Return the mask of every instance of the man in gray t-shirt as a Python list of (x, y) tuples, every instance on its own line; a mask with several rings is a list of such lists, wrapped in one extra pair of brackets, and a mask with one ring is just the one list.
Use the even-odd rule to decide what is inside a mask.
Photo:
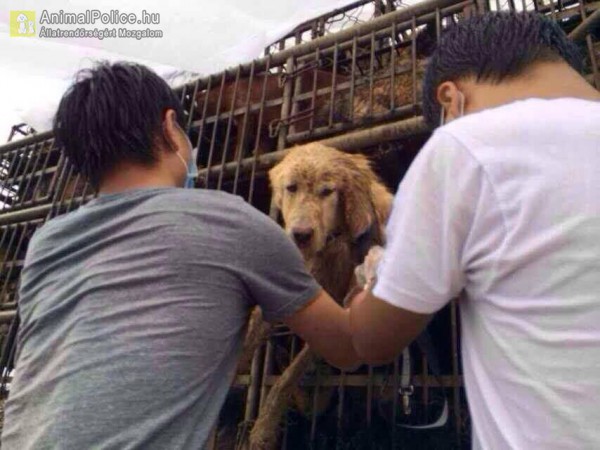
[(299, 252), (276, 223), (238, 198), (221, 192), (181, 189), (191, 167), (184, 162), (191, 159), (191, 145), (180, 125), (183, 117), (177, 98), (159, 77), (143, 66), (122, 63), (111, 65), (103, 64), (84, 74), (62, 99), (55, 121), (55, 135), (71, 162), (100, 192), (99, 197), (74, 212), (48, 222), (31, 239), (22, 274), (19, 303), (20, 323), (15, 374), (6, 408), (5, 426), (2, 438), (2, 449), (88, 449), (92, 448), (197, 449), (204, 445), (232, 381), (251, 308), (259, 304), (269, 322), (283, 320), (318, 352), (338, 367), (353, 365), (358, 361), (352, 346), (347, 314), (324, 293), (305, 269)]

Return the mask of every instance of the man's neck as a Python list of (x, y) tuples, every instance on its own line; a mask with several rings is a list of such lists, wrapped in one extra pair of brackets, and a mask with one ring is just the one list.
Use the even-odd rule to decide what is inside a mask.
[(167, 176), (162, 172), (153, 168), (140, 167), (139, 165), (122, 164), (114, 169), (111, 173), (103, 179), (99, 189), (99, 194), (105, 194), (116, 193), (136, 189), (163, 187), (177, 187), (176, 183), (171, 177)]
[(489, 83), (478, 83), (467, 81), (464, 86), (468, 99), (467, 112), (473, 112), (498, 106), (520, 100), (532, 98), (550, 99), (565, 98), (574, 98), (592, 101), (600, 101), (600, 93), (595, 89), (578, 73), (565, 63), (538, 63), (521, 76), (495, 84)]

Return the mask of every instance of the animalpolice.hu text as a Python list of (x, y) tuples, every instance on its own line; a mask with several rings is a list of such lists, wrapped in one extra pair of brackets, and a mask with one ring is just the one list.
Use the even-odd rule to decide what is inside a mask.
[(133, 13), (123, 13), (118, 10), (111, 10), (107, 13), (103, 13), (98, 10), (89, 10), (79, 13), (65, 13), (62, 9), (57, 13), (50, 13), (46, 10), (43, 10), (39, 21), (40, 24), (51, 25), (95, 25), (99, 19), (105, 25), (110, 24), (114, 25), (137, 24), (154, 24), (156, 25), (160, 23), (160, 17), (159, 13), (149, 13), (144, 9), (140, 17)]
[(96, 38), (100, 40), (107, 38), (134, 38), (138, 40), (145, 38), (163, 38), (163, 30), (154, 30), (150, 29), (140, 30), (134, 30), (122, 28), (117, 29), (115, 28), (97, 29), (99, 28), (89, 29), (80, 28), (72, 30), (56, 29), (41, 27), (39, 34), (39, 38)]

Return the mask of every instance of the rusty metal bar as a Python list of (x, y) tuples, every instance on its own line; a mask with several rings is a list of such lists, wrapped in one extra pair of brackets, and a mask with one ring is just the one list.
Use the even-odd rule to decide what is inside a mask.
[(396, 59), (397, 47), (394, 43), (397, 35), (396, 24), (394, 23), (391, 28), (391, 37), (392, 45), (390, 45), (390, 68), (391, 66), (390, 75), (390, 110), (395, 110), (395, 91)]
[(555, 0), (550, 0), (551, 16), (554, 21), (556, 21), (557, 17), (556, 18), (556, 13)]
[(2, 156), (6, 153), (12, 150), (22, 148), (26, 146), (40, 142), (44, 140), (48, 140), (53, 138), (53, 134), (51, 130), (40, 133), (15, 141), (0, 146), (0, 156)]
[(346, 372), (342, 371), (339, 377), (338, 392), (338, 396), (337, 419), (336, 423), (337, 433), (337, 438), (339, 442), (342, 439), (343, 429), (343, 416), (345, 396), (345, 392)]
[(596, 89), (600, 89), (600, 75), (598, 65), (597, 57), (591, 35), (587, 35), (586, 40), (588, 48), (588, 51), (590, 55), (590, 61), (592, 68), (593, 83)]
[(248, 422), (254, 419), (257, 414), (260, 385), (260, 360), (264, 357), (262, 345), (255, 354), (252, 361), (249, 387), (247, 392), (246, 407), (244, 416), (244, 420)]
[[(42, 183), (42, 178), (49, 173), (53, 173), (56, 169), (53, 167), (48, 169), (48, 166), (52, 153), (59, 153), (58, 149), (54, 148), (54, 140), (46, 140), (43, 144), (43, 148), (45, 148), (46, 153), (46, 157), (39, 176), (37, 184), (35, 188), (35, 192), (38, 192)], [(44, 198), (45, 200), (51, 195), (49, 190), (44, 193)]]
[(10, 311), (0, 311), (0, 324), (9, 324), (15, 316), (16, 314), (16, 310), (12, 310)]
[[(206, 117), (209, 103), (208, 98), (209, 94), (212, 89), (212, 77), (209, 76), (206, 89), (206, 96), (202, 110), (201, 117), (198, 129), (198, 136), (196, 142), (196, 148), (198, 148), (198, 159), (203, 155), (200, 155), (200, 148), (204, 134), (205, 122)], [(192, 122), (193, 124), (193, 117), (191, 117)], [(194, 100), (196, 101), (196, 97)]]
[[(10, 233), (10, 238), (4, 254), (2, 259), (2, 263), (0, 271), (6, 279), (6, 282), (9, 282), (10, 277), (9, 274), (3, 274), (8, 261), (10, 253), (13, 247), (13, 243), (15, 239), (17, 233), (17, 229), (18, 225), (13, 225), (8, 227), (4, 231), (2, 241), (4, 241), (6, 234)], [(0, 299), (4, 299), (4, 291), (5, 287), (4, 287), (6, 283), (3, 284), (2, 293)]]
[(373, 397), (374, 377), (373, 366), (368, 365), (367, 386), (367, 405), (366, 414), (367, 426), (371, 427), (372, 417), (372, 409)]
[(54, 195), (56, 188), (60, 181), (60, 172), (64, 170), (64, 166), (66, 159), (64, 152), (60, 152), (57, 164), (52, 172), (52, 177), (49, 184), (48, 189), (48, 196), (52, 195), (52, 200), (54, 200)]
[(423, 404), (426, 408), (427, 409), (428, 408), (429, 394), (429, 385), (427, 384), (428, 368), (428, 364), (427, 357), (425, 353), (423, 353), (422, 356), (422, 364), (423, 368), (424, 382), (422, 387), (423, 395)]
[(312, 113), (310, 116), (308, 129), (313, 131), (315, 124), (315, 116), (317, 96), (318, 86), (318, 72), (319, 58), (320, 60), (319, 53), (319, 49), (315, 49), (315, 69), (313, 73), (313, 83), (311, 99), (311, 109)]
[(394, 360), (393, 371), (393, 398), (392, 403), (392, 424), (393, 424), (391, 432), (392, 443), (392, 447), (396, 449), (397, 441), (397, 428), (398, 406), (399, 379), (399, 359), (397, 356)]
[[(291, 343), (290, 344), (290, 364), (294, 359), (296, 355), (299, 342), (298, 343), (299, 338), (294, 334), (290, 334)], [(282, 450), (285, 450), (287, 447), (287, 443), (289, 427), (288, 421), (286, 419), (284, 426), (284, 434), (282, 442)]]
[(252, 89), (253, 85), (255, 68), (253, 63), (248, 81), (248, 90), (245, 104), (246, 110), (243, 119), (241, 134), (238, 126), (237, 133), (237, 139), (235, 150), (235, 157), (238, 164), (235, 174), (234, 181), (233, 192), (234, 196), (237, 192), (237, 188), (239, 179), (239, 163), (244, 155), (244, 150), (246, 142), (246, 138), (249, 116), (249, 109), (251, 101)]
[(370, 118), (373, 114), (373, 94), (374, 72), (375, 50), (375, 32), (373, 31), (370, 38), (370, 49), (369, 72), (369, 101), (368, 112), (367, 114)]
[(190, 128), (193, 119), (193, 115), (195, 111), (196, 105), (196, 101), (199, 85), (199, 80), (194, 81), (194, 87), (191, 99), (191, 104), (190, 109), (188, 115), (188, 120), (186, 126), (186, 132), (188, 132)]
[(455, 424), (455, 429), (457, 442), (460, 442), (460, 432), (462, 425), (462, 421), (459, 413), (460, 409), (460, 394), (458, 385), (458, 361), (459, 357), (458, 352), (458, 333), (457, 300), (453, 299), (450, 304), (451, 322), (451, 334), (452, 356), (453, 397)]
[[(214, 154), (215, 144), (217, 133), (218, 125), (218, 119), (214, 122), (213, 130), (210, 145), (208, 157), (207, 166), (210, 170), (212, 161)], [(221, 73), (221, 83), (216, 108), (216, 117), (218, 118), (220, 111), (222, 101), (225, 88), (226, 78), (226, 72)], [(206, 187), (209, 187), (209, 181), (210, 173), (208, 173), (205, 182)], [(209, 95), (210, 91), (207, 91), (206, 101), (208, 104)]]
[[(248, 202), (252, 203), (254, 191), (256, 170), (259, 156), (260, 156), (260, 144), (262, 136), (261, 130), (264, 117), (264, 108), (266, 96), (267, 84), (269, 75), (270, 63), (270, 56), (267, 59), (267, 65), (265, 70), (261, 98), (261, 106), (259, 111), (258, 122), (256, 128), (256, 135), (251, 168), (251, 178), (248, 197)], [(241, 159), (238, 163), (238, 171), (241, 163)]]
[[(29, 175), (27, 169), (25, 169), (23, 179), (21, 183), (22, 184), (26, 177), (27, 179), (18, 205), (22, 207), (27, 198), (30, 193), (33, 198), (35, 192), (31, 192), (30, 190), (34, 175)], [(40, 159), (42, 153), (40, 148), (38, 152), (37, 145), (39, 144), (34, 144), (34, 147), (31, 153), (35, 160), (33, 164), (32, 172), (35, 173), (37, 170), (37, 166)], [(33, 153), (35, 153), (35, 156), (33, 156)], [(18, 190), (21, 191), (21, 189)]]
[[(237, 95), (238, 91), (240, 78), (241, 74), (241, 69), (238, 65), (238, 68), (236, 74), (231, 102), (231, 107), (229, 113), (229, 115), (226, 132), (225, 142), (223, 146), (223, 151), (221, 159), (221, 167), (227, 162), (227, 158), (229, 147), (229, 143), (231, 135), (231, 129), (233, 122), (233, 113), (237, 99)], [(221, 190), (222, 186), (223, 178), (223, 172), (221, 171), (219, 175), (217, 186), (217, 190)], [(251, 86), (249, 86), (249, 87), (251, 91)]]
[[(25, 190), (33, 189), (31, 192), (31, 198), (22, 204), (23, 206), (33, 204), (37, 201), (42, 180), (46, 172), (52, 149), (47, 149), (45, 148), (48, 141), (42, 141), (34, 169), (33, 173), (30, 176), (30, 182)], [(42, 158), (43, 153), (45, 156), (41, 165), (41, 169), (38, 169), (38, 164)], [(45, 194), (46, 198), (48, 197), (48, 193)], [(37, 181), (33, 182), (36, 177)]]
[(337, 83), (338, 82), (337, 78), (338, 68), (338, 42), (335, 43), (334, 55), (332, 76), (331, 91), (330, 101), (328, 126), (331, 127), (334, 121), (335, 99)]
[(316, 436), (317, 422), (317, 411), (318, 407), (319, 391), (320, 383), (321, 379), (319, 371), (317, 369), (316, 374), (315, 381), (313, 389), (313, 395), (312, 399), (313, 399), (311, 415), (311, 420), (310, 439), (311, 447), (314, 446)]
[[(12, 158), (8, 164), (6, 168), (6, 177), (3, 181), (0, 186), (0, 191), (7, 191), (15, 195), (17, 194), (10, 187), (10, 182), (12, 178), (11, 176), (11, 172), (13, 168), (18, 155), (21, 152), (17, 149), (12, 152), (13, 153)], [(5, 203), (0, 210), (4, 210), (7, 203)], [(14, 202), (14, 196), (11, 200), (11, 207)], [(15, 174), (17, 171), (15, 169)], [(5, 209), (10, 209), (9, 207)]]
[[(23, 176), (19, 177), (20, 180), (15, 189), (15, 200), (14, 205), (17, 206), (20, 204), (24, 194), (23, 185), (26, 180), (26, 175), (28, 171), (31, 160), (31, 156), (35, 149), (36, 144), (32, 144), (31, 146), (27, 146), (23, 151), (20, 158), (18, 167), (16, 168), (15, 178), (20, 174), (18, 173), (23, 173)], [(25, 166), (22, 171), (20, 171), (23, 160), (25, 160)], [(17, 182), (13, 178), (12, 186)]]
[[(312, 54), (317, 48), (323, 49), (324, 47), (333, 46), (336, 41), (351, 41), (353, 37), (367, 35), (373, 31), (377, 31), (390, 26), (393, 23), (399, 23), (403, 21), (410, 21), (412, 16), (417, 16), (421, 19), (431, 20), (426, 14), (434, 12), (436, 8), (444, 9), (448, 8), (454, 11), (455, 6), (457, 11), (461, 9), (465, 4), (473, 2), (475, 0), (466, 0), (457, 5), (456, 0), (427, 0), (420, 3), (409, 6), (381, 16), (368, 22), (344, 29), (338, 32), (304, 43), (283, 50), (275, 54), (271, 55), (271, 66), (276, 66), (284, 64), (291, 57), (296, 57), (302, 55)], [(256, 68), (261, 69), (266, 65), (266, 58), (263, 57), (254, 61)], [(244, 72), (248, 72), (250, 68), (251, 63), (246, 63), (240, 66)], [(229, 69), (213, 75), (214, 76), (219, 76), (226, 73)], [(203, 78), (199, 80), (202, 82)]]
[[(283, 92), (280, 119), (282, 125), (277, 136), (277, 149), (282, 150), (286, 145), (287, 126), (286, 123), (290, 113), (290, 108), (292, 93), (292, 85), (291, 80), (286, 80)], [(294, 57), (290, 56), (287, 60), (285, 67), (288, 73), (293, 73), (295, 69), (295, 64)]]
[[(443, 12), (446, 16), (460, 13), (467, 7), (472, 5), (477, 0), (464, 0), (459, 3), (443, 8)], [(423, 25), (435, 19), (435, 11), (422, 15), (417, 15), (417, 25)], [(385, 38), (390, 32), (391, 24), (388, 27), (380, 29), (374, 31), (376, 39)], [(411, 19), (409, 18), (408, 20), (395, 22), (397, 29), (409, 29), (411, 25)], [(339, 45), (339, 50), (343, 51), (351, 49), (351, 40), (339, 40), (344, 43)], [(371, 36), (369, 35), (358, 37), (357, 35), (357, 42), (361, 45), (370, 43)], [(333, 45), (321, 48), (321, 52), (323, 56), (326, 56), (333, 53)], [(310, 57), (307, 55), (301, 55), (296, 59), (300, 62), (303, 62)]]
[(418, 93), (417, 82), (418, 84), (417, 75), (417, 31), (416, 18), (414, 15), (412, 19), (411, 29), (412, 33), (411, 48), (412, 76), (413, 102), (413, 106), (415, 109), (415, 114), (418, 102)]
[[(388, 375), (380, 374), (374, 374), (371, 381), (368, 375), (364, 374), (344, 374), (344, 382), (346, 387), (367, 387), (371, 382), (374, 387), (384, 387), (389, 385)], [(439, 376), (428, 375), (425, 381), (430, 389), (445, 388), (453, 387), (460, 388), (464, 384), (462, 376), (447, 375)], [(335, 387), (339, 385), (341, 381), (341, 375), (331, 375), (319, 381), (319, 386), (324, 387)], [(247, 375), (238, 375), (234, 381), (234, 385), (239, 386), (248, 386), (251, 378)], [(268, 387), (274, 385), (280, 377), (279, 375), (269, 375), (263, 381), (263, 385)], [(411, 384), (415, 387), (422, 387), (425, 379), (424, 375), (415, 375), (411, 380)], [(311, 387), (315, 385), (315, 381), (310, 379), (302, 381), (301, 386), (306, 387)]]
[[(574, 41), (578, 41), (584, 39), (590, 30), (595, 25), (600, 22), (600, 9), (598, 9), (586, 18), (582, 14), (583, 21), (567, 36)], [(584, 13), (584, 6), (582, 1), (580, 4)]]
[[(295, 77), (292, 97), (293, 99), (291, 106), (291, 117), (296, 117), (298, 113), (299, 103), (297, 96), (301, 94), (302, 86), (302, 78), (301, 74), (303, 71), (303, 65), (298, 63), (298, 69), (296, 69), (298, 76)], [(295, 36), (295, 45), (301, 44), (301, 35), (298, 31)], [(293, 134), (295, 131), (295, 123), (291, 123), (289, 129)]]
[[(21, 173), (21, 167), (25, 159), (28, 159), (27, 155), (31, 150), (29, 151), (30, 145), (28, 145), (20, 151), (18, 150), (15, 151), (15, 157), (18, 157), (18, 161), (15, 170), (13, 178), (8, 178), (2, 189), (6, 189), (9, 184), (9, 186), (14, 184), (14, 179), (17, 176)], [(23, 178), (22, 176), (18, 187), (15, 189), (10, 188), (15, 194), (15, 203), (18, 203), (18, 197), (20, 194), (20, 189), (19, 189), (23, 182)], [(26, 161), (25, 166), (27, 167), (28, 163)], [(31, 144), (33, 146), (36, 144)], [(13, 180), (12, 182), (9, 181)]]
[[(81, 175), (78, 173), (73, 181), (72, 173), (73, 171), (73, 167), (71, 164), (71, 169), (72, 169), (67, 186), (65, 189), (70, 186), (73, 192), (70, 192), (70, 196), (67, 207), (67, 212), (72, 211), (75, 204), (75, 200), (77, 192), (80, 187), (80, 183), (82, 179)], [(65, 198), (63, 194), (63, 201)], [(65, 194), (69, 194), (67, 191)]]
[(374, 0), (361, 0), (349, 4), (343, 7), (335, 9), (321, 16), (309, 20), (300, 24), (289, 33), (271, 45), (278, 43), (276, 42), (284, 41), (292, 37), (299, 32), (312, 31), (312, 37), (313, 39), (319, 36), (319, 31), (323, 27), (319, 25), (325, 22), (325, 21), (334, 17), (370, 3)]
[(55, 172), (53, 180), (51, 187), (56, 183), (56, 188), (54, 194), (52, 198), (51, 209), (48, 216), (48, 219), (57, 215), (60, 214), (62, 205), (61, 204), (61, 194), (67, 182), (65, 172), (69, 170), (70, 165), (65, 155), (61, 154), (58, 167), (60, 167), (60, 171)]
[[(415, 115), (414, 108), (412, 105), (407, 105), (396, 108), (394, 111), (386, 111), (370, 116), (366, 116), (362, 119), (354, 124), (344, 123), (338, 123), (330, 127), (322, 127), (315, 129), (311, 132), (303, 132), (292, 135), (288, 135), (287, 140), (288, 146), (299, 144), (307, 141), (324, 140), (329, 138), (334, 139), (333, 135), (347, 134), (358, 128), (365, 129), (371, 129), (364, 127), (368, 126), (372, 127), (376, 124), (383, 122), (387, 122), (391, 119), (401, 120), (401, 119)], [(366, 126), (361, 128), (360, 125)], [(376, 141), (373, 145), (377, 144)]]
[(356, 79), (357, 57), (357, 39), (355, 36), (352, 40), (352, 55), (351, 70), (350, 93), (350, 121), (354, 122), (355, 117), (354, 116), (354, 107), (355, 87)]
[(263, 368), (263, 372), (260, 391), (259, 411), (263, 408), (266, 398), (268, 394), (268, 387), (273, 385), (267, 384), (267, 381), (271, 375), (270, 372), (271, 372), (273, 355), (273, 345), (269, 340), (266, 345), (266, 349), (264, 359)]
[[(379, 143), (386, 142), (429, 131), (429, 130), (422, 117), (415, 117), (400, 121), (353, 132), (320, 141), (320, 143), (341, 149), (347, 151), (355, 151)], [(256, 170), (267, 170), (283, 159), (290, 149), (285, 149), (263, 155), (256, 164)], [(246, 158), (240, 161), (240, 170), (247, 173), (254, 163), (254, 158)], [(227, 163), (222, 170), (227, 174), (234, 174), (238, 163)], [(206, 177), (212, 172), (216, 172), (219, 168), (214, 168), (199, 170), (199, 178)], [(0, 226), (2, 217), (0, 214)]]
[[(18, 242), (13, 254), (12, 263), (9, 269), (7, 274), (2, 273), (5, 279), (0, 296), (0, 299), (4, 299), (7, 294), (7, 292), (13, 272), (16, 267), (16, 260), (20, 252), (26, 235), (29, 227), (30, 223), (26, 223), (15, 226), (13, 236), (17, 234), (17, 230), (21, 229), (21, 234), (19, 238)], [(6, 251), (10, 251), (10, 244), (8, 250)]]
[[(570, 37), (575, 33), (575, 38), (578, 38), (582, 34), (584, 35), (590, 59), (591, 69), (592, 67), (593, 85), (598, 89), (600, 89), (600, 78), (598, 70), (598, 64), (597, 57), (593, 41), (592, 40), (591, 34), (586, 34), (586, 28), (588, 33), (592, 26), (600, 22), (600, 9), (597, 10), (588, 17), (586, 17), (586, 9), (582, 0), (579, 5), (581, 13), (581, 17), (583, 21), (581, 25), (574, 30), (575, 31), (568, 36)], [(574, 32), (581, 27), (582, 27), (580, 31), (576, 33)], [(587, 23), (584, 27), (581, 26)]]

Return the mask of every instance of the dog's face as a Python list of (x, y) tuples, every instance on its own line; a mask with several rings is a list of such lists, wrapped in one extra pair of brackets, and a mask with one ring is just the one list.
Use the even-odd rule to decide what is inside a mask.
[(341, 225), (339, 210), (340, 203), (339, 188), (334, 176), (330, 169), (316, 165), (306, 165), (300, 162), (290, 167), (283, 176), (278, 187), (281, 193), (281, 203), (280, 207), (286, 230), (306, 258), (320, 251), (325, 245), (328, 237), (339, 231)]
[(300, 249), (305, 259), (309, 260), (318, 254), (332, 237), (345, 233), (355, 237), (365, 232), (373, 222), (373, 216), (370, 195), (370, 184), (368, 163), (364, 157), (357, 155), (349, 155), (319, 144), (311, 144), (294, 148), (269, 174), (273, 190), (275, 204), (281, 211), (286, 231)]

